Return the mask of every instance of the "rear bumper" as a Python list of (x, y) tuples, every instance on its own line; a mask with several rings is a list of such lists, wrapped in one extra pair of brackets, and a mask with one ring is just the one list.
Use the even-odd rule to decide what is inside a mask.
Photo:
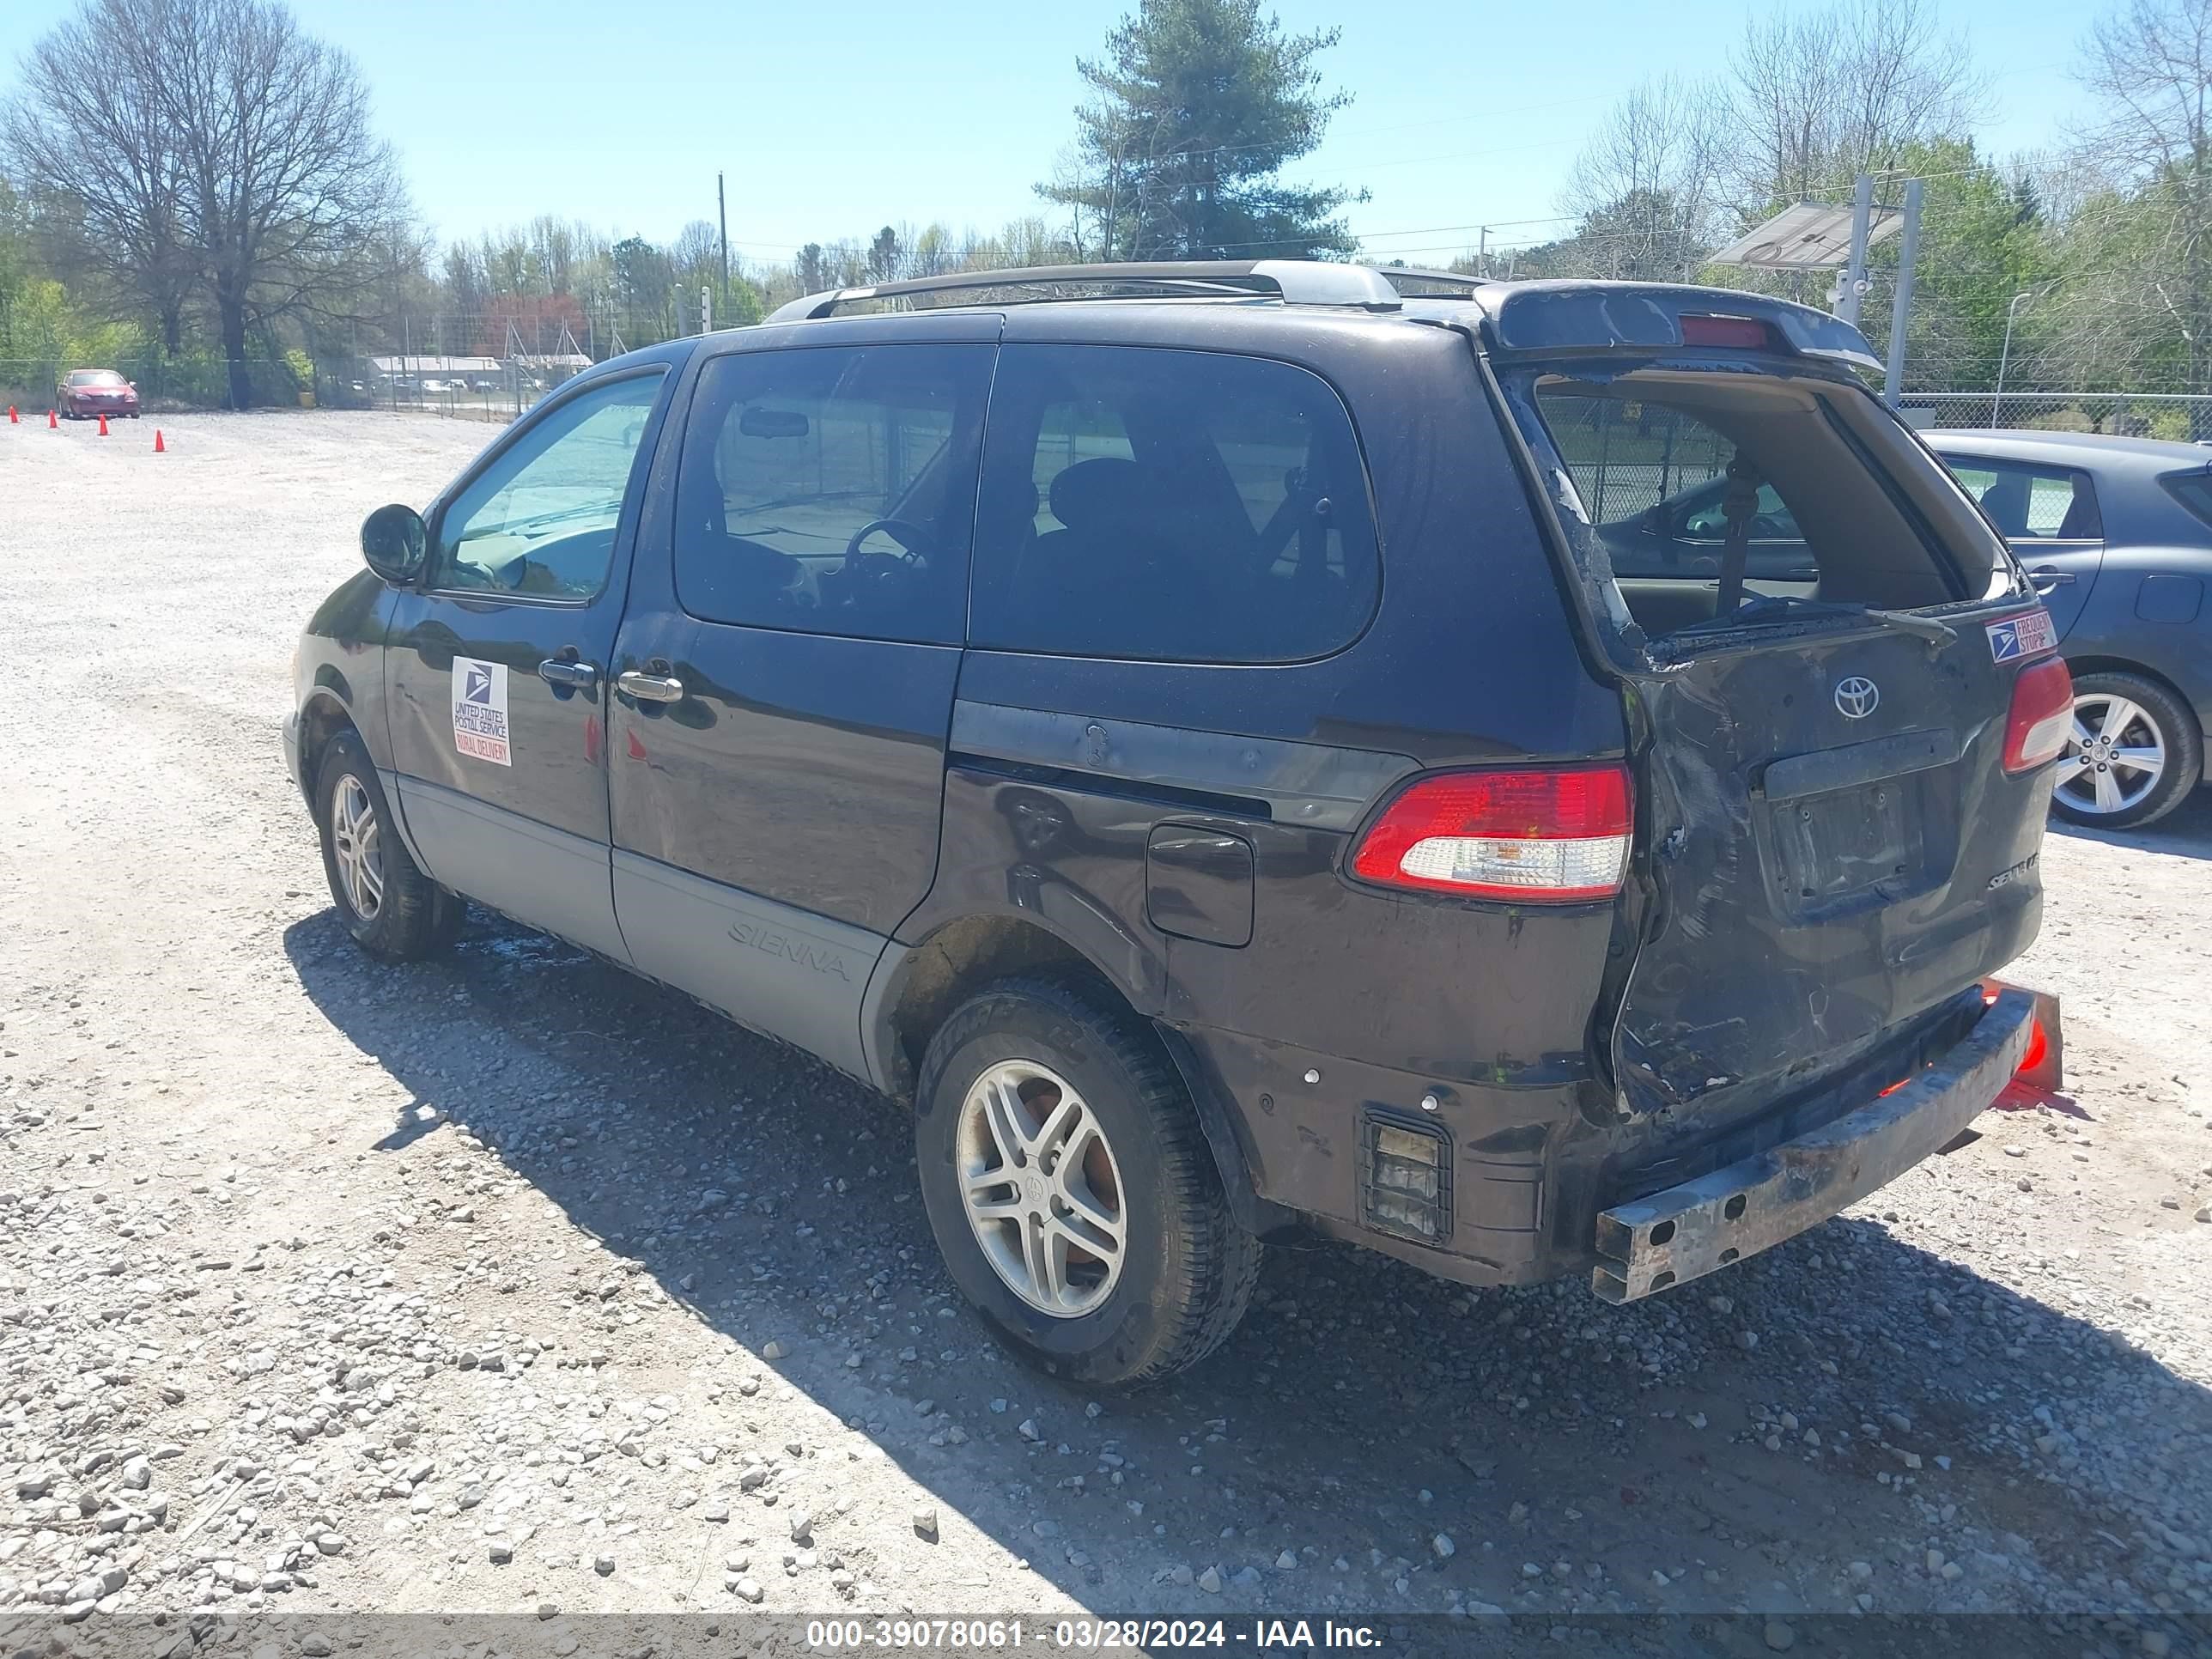
[(1967, 1035), (1911, 1081), (1808, 1133), (1694, 1179), (1601, 1212), (1597, 1219), (1593, 1291), (1614, 1304), (1632, 1301), (1698, 1277), (1796, 1236), (1886, 1184), (1954, 1139), (2005, 1088), (2027, 1046), (2034, 1004), (2030, 993), (2003, 991)]

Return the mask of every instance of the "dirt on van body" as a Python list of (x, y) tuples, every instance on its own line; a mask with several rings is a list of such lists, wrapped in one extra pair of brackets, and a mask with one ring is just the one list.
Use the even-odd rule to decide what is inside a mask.
[(357, 520), (386, 497), (422, 504), (488, 436), (483, 427), (387, 415), (167, 416), (118, 428), (0, 427), (0, 629), (12, 688), (0, 744), (0, 1621), (234, 1610), (1058, 1612), (1538, 1613), (2020, 1610), (2109, 1618), (2106, 1638), (2155, 1654), (2212, 1610), (2212, 799), (2136, 836), (2051, 837), (2044, 936), (2016, 976), (2064, 997), (2069, 1085), (2057, 1104), (1984, 1115), (1979, 1136), (1813, 1234), (1672, 1294), (1616, 1310), (1577, 1284), (1472, 1293), (1347, 1248), (1273, 1252), (1253, 1313), (1224, 1352), (1175, 1385), (1127, 1400), (1073, 1394), (1009, 1362), (956, 1299), (934, 1257), (898, 1112), (812, 1062), (546, 938), (478, 914), (450, 960), (397, 969), (368, 963), (335, 923), (308, 821), (278, 748), (292, 639), (318, 599), (355, 568)]

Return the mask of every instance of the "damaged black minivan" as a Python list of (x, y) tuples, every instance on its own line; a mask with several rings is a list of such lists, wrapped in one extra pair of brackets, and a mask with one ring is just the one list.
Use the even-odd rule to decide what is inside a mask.
[(2048, 619), (1993, 526), (1859, 378), (1873, 362), (1856, 331), (1808, 308), (1737, 292), (1622, 283), (1505, 283), (1335, 264), (1222, 262), (969, 274), (809, 296), (762, 326), (660, 345), (582, 374), (523, 418), (427, 509), (383, 507), (363, 527), (369, 569), (326, 601), (304, 638), (287, 750), (318, 823), (338, 915), (371, 953), (405, 959), (449, 941), (471, 897), (678, 988), (912, 1105), (923, 1200), (952, 1279), (1013, 1347), (1057, 1372), (1103, 1385), (1164, 1376), (1209, 1352), (1242, 1315), (1267, 1238), (1334, 1236), (1474, 1285), (1588, 1272), (1601, 1297), (1626, 1302), (1709, 1273), (1818, 1223), (1954, 1139), (2005, 1084), (2030, 1036), (2028, 999), (1980, 985), (2035, 937), (2044, 813), (2071, 704)]

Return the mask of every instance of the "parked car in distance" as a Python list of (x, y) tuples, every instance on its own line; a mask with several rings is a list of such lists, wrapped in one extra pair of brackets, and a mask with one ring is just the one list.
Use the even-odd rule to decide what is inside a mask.
[(134, 384), (113, 369), (79, 369), (68, 372), (56, 387), (56, 406), (64, 419), (88, 419), (104, 415), (136, 417), (140, 414), (140, 398)]
[(2076, 717), (2054, 787), (2053, 809), (2069, 821), (2117, 828), (2147, 823), (2174, 810), (2203, 780), (2205, 732), (2212, 720), (2212, 611), (2205, 598), (2212, 576), (2212, 460), (2198, 445), (2081, 434), (2019, 430), (1936, 429), (1923, 434), (2008, 539), (2051, 614), (2075, 681)]
[(499, 390), (499, 382), (492, 377), (478, 375), (468, 382), (469, 389), (474, 392), (483, 393), (494, 392)]
[[(1738, 292), (1620, 283), (1504, 283), (1324, 263), (1212, 262), (966, 274), (800, 299), (763, 326), (669, 342), (583, 371), (521, 416), (428, 507), (381, 507), (362, 526), (366, 569), (329, 596), (301, 638), (285, 754), (316, 824), (338, 921), (371, 956), (404, 961), (450, 943), (468, 897), (679, 989), (911, 1104), (922, 1204), (952, 1281), (1013, 1349), (1053, 1372), (1105, 1387), (1166, 1376), (1216, 1346), (1251, 1297), (1262, 1239), (1346, 1239), (1474, 1285), (1586, 1273), (1601, 1298), (1631, 1302), (1716, 1271), (1819, 1223), (1952, 1140), (2004, 1085), (2030, 1037), (2030, 999), (1979, 984), (2036, 936), (2040, 845), (2073, 693), (2033, 588), (1960, 485), (1856, 376), (1875, 362), (1857, 331), (1811, 308)], [(1617, 568), (1589, 504), (1695, 452), (1726, 474), (1714, 572)], [(1770, 492), (1806, 544), (1777, 571), (1753, 538)]]

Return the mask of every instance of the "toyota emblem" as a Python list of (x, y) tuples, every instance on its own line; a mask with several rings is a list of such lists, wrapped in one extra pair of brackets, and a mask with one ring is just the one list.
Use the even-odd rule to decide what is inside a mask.
[(1838, 708), (1847, 719), (1865, 718), (1878, 707), (1880, 694), (1875, 684), (1865, 677), (1854, 676), (1838, 682), (1834, 691), (1834, 701)]

